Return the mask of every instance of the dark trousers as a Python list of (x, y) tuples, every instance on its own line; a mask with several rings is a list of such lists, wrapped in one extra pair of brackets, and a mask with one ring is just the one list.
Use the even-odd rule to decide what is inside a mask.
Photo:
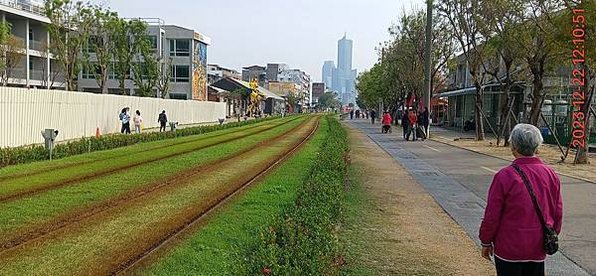
[(408, 135), (408, 131), (409, 125), (402, 120), (402, 127), (403, 133), (403, 137), (405, 140), (407, 133)]
[(372, 117), (371, 120), (371, 121), (374, 126), (375, 121), (375, 117)]
[(126, 123), (122, 124), (121, 131), (121, 133), (131, 134), (130, 125), (129, 121), (128, 123)]
[(415, 125), (409, 125), (408, 128), (406, 136), (406, 140), (409, 140), (410, 136), (411, 134), (412, 136), (412, 141), (418, 140), (417, 139), (417, 135), (416, 130), (417, 126)]
[(382, 129), (382, 133), (386, 133), (390, 132), (391, 126), (389, 125), (383, 125)]
[(160, 132), (165, 131), (166, 131), (166, 123), (164, 122), (160, 122)]
[(504, 261), (498, 258), (495, 258), (495, 263), (498, 276), (545, 276), (545, 269), (544, 262), (510, 262)]

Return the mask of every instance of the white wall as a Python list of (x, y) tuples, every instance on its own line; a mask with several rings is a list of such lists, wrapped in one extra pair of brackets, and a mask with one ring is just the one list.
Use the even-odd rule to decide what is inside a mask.
[[(138, 109), (144, 117), (144, 128), (158, 127), (157, 119), (160, 112), (166, 110), (169, 121), (176, 121), (182, 124), (192, 124), (214, 122), (221, 117), (225, 117), (226, 108), (225, 103), (192, 101), (133, 97), (129, 96), (106, 95), (77, 92), (0, 87), (0, 147), (11, 147), (44, 142), (40, 132), (46, 128), (59, 129), (58, 141), (94, 136), (98, 127), (102, 134), (119, 132), (121, 124), (118, 116), (123, 107), (131, 107), (131, 113)], [(135, 130), (131, 121), (131, 131)]]

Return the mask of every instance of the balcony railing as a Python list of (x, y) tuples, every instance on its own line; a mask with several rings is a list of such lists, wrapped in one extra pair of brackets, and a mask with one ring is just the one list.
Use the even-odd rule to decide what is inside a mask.
[(29, 40), (29, 49), (38, 51), (42, 52), (47, 50), (46, 43), (44, 42), (33, 40)]
[(30, 79), (35, 80), (42, 80), (47, 79), (47, 76), (44, 75), (47, 73), (42, 70), (30, 70), (29, 72), (30, 76)]
[(64, 83), (66, 80), (65, 75), (61, 73), (51, 72), (50, 78), (50, 82), (53, 78), (55, 84), (58, 83)]
[(18, 0), (0, 0), (0, 5), (7, 6), (15, 9), (29, 12), (40, 16), (44, 16), (45, 18), (45, 10), (44, 6), (35, 4), (36, 3), (31, 3), (30, 1)]
[(17, 79), (26, 79), (27, 77), (26, 75), (27, 73), (25, 69), (26, 68), (14, 68), (10, 70), (10, 78)]

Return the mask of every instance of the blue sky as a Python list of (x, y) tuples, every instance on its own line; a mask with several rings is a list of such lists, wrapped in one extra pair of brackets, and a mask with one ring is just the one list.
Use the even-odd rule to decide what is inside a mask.
[(388, 39), (387, 29), (404, 11), (414, 8), (424, 8), (424, 0), (276, 0), (159, 0), (101, 0), (124, 17), (160, 17), (168, 23), (194, 29), (212, 38), (212, 44), (208, 51), (208, 62), (237, 69), (247, 65), (258, 64), (264, 65), (268, 62), (284, 62), (295, 68), (303, 69), (310, 74), (315, 81), (321, 81), (321, 68), (324, 60), (336, 60), (337, 42), (346, 31), (349, 38), (354, 40), (354, 67), (361, 71), (371, 67), (378, 60), (374, 48), (380, 42)]

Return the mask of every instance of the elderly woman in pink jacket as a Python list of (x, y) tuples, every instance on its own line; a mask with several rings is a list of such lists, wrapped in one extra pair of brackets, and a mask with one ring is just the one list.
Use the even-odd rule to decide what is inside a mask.
[(479, 233), (479, 237), (483, 247), (482, 256), (490, 260), (490, 256), (494, 256), (497, 274), (512, 276), (520, 275), (528, 276), (545, 274), (544, 262), (546, 258), (546, 253), (553, 254), (552, 242), (545, 245), (545, 236), (556, 240), (556, 235), (561, 232), (562, 220), (562, 201), (559, 178), (555, 172), (547, 166), (535, 155), (543, 140), (539, 130), (535, 126), (526, 124), (519, 124), (512, 131), (510, 140), (513, 154), (516, 158), (511, 165), (500, 170), (494, 177), (488, 193), (487, 204)]

